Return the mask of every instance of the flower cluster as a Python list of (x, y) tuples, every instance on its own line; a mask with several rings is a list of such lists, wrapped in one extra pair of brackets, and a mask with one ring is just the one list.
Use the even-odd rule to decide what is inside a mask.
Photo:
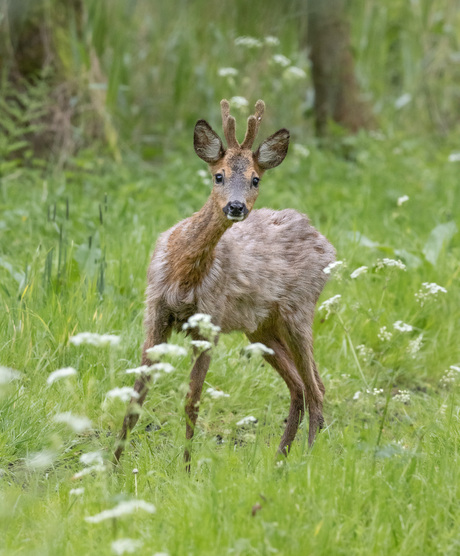
[(392, 337), (392, 332), (388, 331), (386, 326), (382, 326), (384, 327), (381, 327), (378, 333), (378, 337), (382, 342), (385, 341), (389, 341)]
[(381, 270), (387, 267), (390, 268), (395, 268), (406, 271), (406, 267), (402, 261), (398, 259), (398, 260), (388, 258), (384, 258), (382, 259), (378, 259), (375, 265), (376, 270)]
[(246, 417), (245, 417), (236, 423), (237, 426), (243, 426), (251, 424), (256, 424), (258, 421), (258, 419), (251, 415)]
[(361, 358), (364, 362), (366, 362), (373, 358), (374, 354), (374, 352), (372, 348), (368, 347), (363, 344), (361, 344), (356, 346), (356, 348)]
[(410, 392), (406, 390), (399, 390), (399, 392), (393, 396), (393, 400), (396, 401), (406, 404), (410, 404)]
[(156, 361), (165, 357), (166, 356), (177, 356), (179, 357), (187, 355), (186, 349), (178, 345), (165, 343), (161, 343), (154, 346), (146, 350), (147, 357), (152, 361)]
[(331, 274), (333, 270), (337, 269), (343, 265), (344, 263), (344, 261), (340, 260), (338, 260), (328, 264), (323, 270), (324, 273), (329, 275)]
[(399, 331), (402, 332), (410, 332), (414, 329), (413, 328), (411, 325), (407, 324), (400, 320), (397, 320), (393, 325), (394, 329)]
[(244, 353), (247, 355), (263, 356), (265, 354), (270, 355), (274, 355), (274, 351), (263, 344), (259, 342), (257, 342), (249, 345), (244, 348)]
[(137, 399), (139, 397), (139, 393), (132, 388), (128, 386), (124, 386), (122, 387), (116, 387), (107, 392), (106, 397), (108, 399), (118, 398), (123, 401), (126, 402), (130, 401), (133, 398)]
[(413, 360), (414, 359), (415, 359), (422, 346), (423, 340), (423, 333), (413, 340), (409, 342), (407, 349), (407, 351)]
[(206, 391), (213, 399), (217, 399), (225, 397), (230, 397), (229, 394), (227, 394), (220, 390), (215, 389), (211, 387), (206, 390)]
[(326, 300), (319, 306), (319, 310), (325, 310), (326, 312), (325, 319), (327, 320), (332, 312), (336, 312), (335, 311), (339, 304), (341, 297), (340, 293)]
[(113, 347), (117, 346), (120, 342), (120, 337), (116, 335), (106, 334), (99, 335), (101, 334), (87, 332), (83, 332), (69, 338), (70, 343), (76, 346), (84, 344), (92, 345), (98, 347), (102, 347), (109, 346)]
[(56, 381), (66, 377), (73, 376), (77, 374), (77, 372), (74, 368), (70, 367), (65, 367), (67, 368), (62, 368), (57, 370), (50, 373), (47, 379), (47, 384), (50, 385), (54, 383)]
[(53, 420), (57, 423), (63, 423), (69, 426), (75, 433), (80, 434), (92, 427), (92, 423), (87, 417), (83, 416), (76, 416), (69, 411), (67, 412), (59, 413), (54, 416)]
[(366, 266), (361, 266), (353, 271), (350, 275), (350, 278), (354, 279), (361, 275), (362, 274), (367, 273), (368, 267)]
[(125, 515), (131, 514), (135, 511), (142, 510), (152, 514), (156, 511), (155, 506), (142, 500), (131, 500), (129, 501), (120, 502), (117, 506), (109, 510), (105, 510), (100, 513), (93, 516), (89, 516), (84, 519), (89, 523), (98, 523), (105, 520), (121, 517)]
[(241, 36), (236, 38), (234, 42), (236, 46), (242, 46), (248, 48), (259, 48), (262, 46), (262, 42), (260, 40), (253, 37), (247, 36)]
[(444, 373), (443, 377), (440, 380), (440, 382), (441, 386), (446, 387), (450, 386), (456, 382), (459, 376), (460, 371), (460, 367), (455, 365), (451, 365)]
[(197, 329), (200, 335), (209, 339), (215, 337), (220, 331), (220, 327), (215, 325), (211, 321), (211, 315), (202, 313), (196, 313), (189, 318), (187, 322), (182, 326), (183, 330), (192, 329)]
[(421, 289), (416, 293), (415, 292), (415, 297), (418, 301), (422, 307), (428, 299), (436, 299), (439, 293), (447, 293), (447, 290), (443, 287), (435, 283), (424, 282)]
[(219, 77), (233, 77), (237, 75), (238, 75), (238, 70), (232, 67), (222, 67), (224, 68), (219, 68), (218, 73)]
[(21, 373), (13, 369), (7, 367), (1, 366), (0, 367), (0, 385), (3, 384), (8, 384), (8, 383), (21, 378)]

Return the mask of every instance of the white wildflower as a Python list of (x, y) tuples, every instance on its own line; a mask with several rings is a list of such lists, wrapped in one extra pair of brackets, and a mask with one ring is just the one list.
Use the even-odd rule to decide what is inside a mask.
[(98, 514), (86, 517), (85, 520), (90, 523), (98, 523), (105, 520), (116, 518), (131, 514), (138, 510), (143, 510), (151, 514), (155, 512), (156, 510), (155, 506), (142, 500), (132, 500), (121, 502), (116, 506), (109, 510), (105, 510)]
[(294, 66), (289, 66), (283, 73), (283, 77), (288, 80), (297, 79), (303, 79), (307, 77), (306, 72), (302, 69), (298, 67)]
[(270, 348), (259, 342), (255, 342), (255, 343), (248, 344), (250, 345), (244, 347), (244, 353), (247, 355), (261, 356), (265, 354), (272, 355), (274, 355), (274, 351)]
[(291, 60), (285, 56), (281, 54), (274, 54), (272, 58), (275, 63), (278, 64), (283, 67), (287, 67), (291, 64)]
[(80, 487), (78, 488), (72, 489), (69, 491), (69, 495), (79, 496), (83, 495), (85, 490), (84, 487)]
[(356, 348), (360, 356), (364, 362), (367, 362), (368, 360), (373, 358), (374, 354), (374, 352), (372, 348), (368, 347), (363, 344), (361, 344), (356, 346)]
[(13, 381), (13, 380), (17, 380), (21, 378), (21, 373), (13, 369), (7, 367), (1, 366), (0, 367), (0, 385), (2, 384), (6, 384)]
[(220, 390), (215, 389), (211, 387), (209, 389), (208, 387), (206, 391), (213, 399), (217, 399), (225, 397), (230, 397), (229, 394), (227, 394)]
[(379, 259), (375, 264), (376, 270), (380, 270), (386, 267), (392, 267), (397, 268), (401, 270), (406, 270), (406, 267), (402, 261), (388, 258), (382, 258), (384, 259)]
[(102, 465), (103, 463), (103, 457), (102, 452), (98, 451), (93, 451), (95, 452), (91, 452), (83, 453), (80, 457), (80, 462), (84, 464), (85, 465), (96, 465), (94, 464)]
[(187, 353), (186, 349), (180, 346), (173, 344), (161, 343), (150, 348), (146, 350), (147, 357), (151, 360), (154, 361), (163, 357), (168, 356), (185, 356)]
[(450, 370), (456, 371), (456, 372), (460, 373), (460, 366), (452, 365), (450, 366)]
[(295, 154), (302, 158), (308, 158), (310, 155), (310, 150), (302, 144), (296, 143), (293, 146), (293, 150)]
[(152, 366), (143, 365), (138, 367), (129, 369), (125, 371), (127, 375), (128, 374), (137, 374), (137, 375), (150, 373), (149, 372), (152, 370)]
[(236, 38), (234, 42), (236, 46), (241, 46), (249, 48), (260, 48), (262, 45), (261, 41), (253, 37), (247, 36), (241, 36)]
[(89, 475), (93, 473), (98, 473), (106, 471), (106, 469), (105, 465), (100, 464), (96, 464), (85, 468), (79, 472), (75, 473), (72, 477), (73, 480), (81, 479), (83, 477)]
[(112, 542), (111, 547), (113, 551), (117, 556), (121, 556), (126, 553), (136, 553), (143, 545), (142, 541), (128, 538), (122, 538), (116, 540)]
[(440, 379), (440, 383), (442, 387), (447, 387), (455, 383), (459, 377), (460, 369), (460, 367), (453, 365), (451, 365), (444, 373), (443, 377)]
[(394, 103), (395, 108), (399, 110), (411, 102), (413, 96), (408, 93), (405, 93), (396, 99)]
[(116, 387), (112, 389), (106, 393), (106, 398), (112, 399), (115, 398), (119, 398), (122, 402), (127, 402), (131, 400), (131, 398), (139, 398), (139, 393), (135, 391), (132, 387), (125, 386), (123, 387)]
[(100, 334), (87, 332), (83, 332), (69, 338), (70, 343), (76, 346), (81, 346), (79, 345), (86, 344), (101, 347), (109, 346), (113, 347), (117, 346), (120, 342), (120, 336), (107, 334)]
[(415, 359), (417, 354), (420, 350), (422, 346), (423, 340), (423, 333), (413, 340), (409, 342), (407, 349), (407, 351), (413, 360), (414, 359)]
[(214, 325), (211, 321), (211, 315), (207, 314), (200, 313), (196, 313), (189, 318), (187, 322), (182, 326), (183, 330), (192, 329), (198, 329), (199, 333), (203, 336), (208, 338), (216, 336), (220, 331), (220, 327)]
[(399, 392), (393, 396), (393, 400), (396, 401), (406, 404), (410, 403), (410, 392), (406, 390), (399, 390)]
[(198, 351), (204, 351), (212, 348), (212, 346), (211, 342), (202, 340), (191, 340), (191, 345), (195, 347)]
[(460, 162), (460, 152), (453, 152), (449, 154), (448, 159), (449, 162)]
[(353, 396), (353, 400), (358, 400), (361, 396), (362, 392), (360, 391), (356, 391), (354, 395)]
[(78, 433), (82, 433), (86, 430), (90, 429), (92, 425), (91, 421), (85, 416), (79, 416), (73, 415), (70, 411), (57, 414), (52, 419), (57, 423), (63, 423), (69, 426), (74, 432)]
[(400, 320), (397, 320), (393, 325), (394, 329), (395, 329), (402, 332), (410, 332), (414, 329), (413, 328), (411, 325), (407, 324)]
[(416, 298), (422, 307), (430, 298), (435, 299), (437, 298), (438, 293), (447, 293), (447, 290), (443, 287), (435, 283), (422, 282), (422, 288), (418, 292), (414, 294)]
[(339, 304), (341, 297), (340, 293), (326, 300), (319, 306), (319, 310), (326, 310), (325, 320), (326, 319), (328, 319), (330, 315)]
[(350, 274), (350, 278), (354, 279), (361, 275), (362, 274), (367, 273), (368, 267), (366, 266), (361, 266), (356, 269)]
[(218, 69), (218, 75), (221, 77), (233, 77), (237, 75), (238, 75), (238, 71), (236, 68), (230, 67), (224, 67)]
[(202, 178), (208, 178), (209, 176), (209, 172), (203, 169), (201, 169), (197, 171), (197, 175)]
[(397, 205), (398, 207), (401, 206), (408, 201), (409, 201), (409, 196), (407, 195), (403, 195), (397, 199)]
[(43, 451), (35, 453), (30, 454), (28, 458), (26, 459), (26, 463), (27, 467), (34, 469), (42, 469), (50, 466), (53, 462), (55, 455), (52, 451), (44, 450)]
[(278, 46), (280, 43), (280, 39), (279, 41), (278, 37), (272, 36), (267, 36), (264, 38), (265, 44), (273, 46)]
[(250, 424), (256, 424), (258, 421), (258, 419), (251, 415), (246, 417), (245, 417), (236, 423), (237, 426), (244, 426)]
[(249, 103), (247, 99), (241, 96), (235, 96), (230, 99), (230, 104), (236, 109), (241, 109), (247, 107)]
[(61, 378), (65, 378), (67, 377), (76, 375), (77, 373), (76, 369), (72, 367), (66, 367), (57, 370), (50, 373), (47, 379), (47, 384), (49, 385), (53, 384), (56, 380), (60, 380)]
[(331, 271), (339, 267), (344, 264), (344, 261), (340, 260), (338, 260), (328, 264), (323, 270), (324, 273), (329, 275), (330, 273), (331, 275)]
[(392, 337), (392, 332), (388, 331), (386, 326), (382, 326), (384, 327), (381, 327), (378, 334), (378, 338), (382, 341), (389, 341)]
[(373, 396), (378, 396), (384, 393), (384, 390), (380, 388), (381, 389), (375, 388), (372, 389), (374, 390), (367, 390), (367, 393), (370, 394), (375, 395)]

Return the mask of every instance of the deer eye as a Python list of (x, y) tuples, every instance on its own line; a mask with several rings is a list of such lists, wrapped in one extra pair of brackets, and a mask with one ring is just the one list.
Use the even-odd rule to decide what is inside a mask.
[(252, 180), (252, 186), (257, 187), (258, 187), (258, 186), (260, 179), (257, 177), (253, 177)]
[(222, 184), (223, 182), (223, 175), (221, 173), (217, 173), (215, 176), (215, 180), (216, 184)]

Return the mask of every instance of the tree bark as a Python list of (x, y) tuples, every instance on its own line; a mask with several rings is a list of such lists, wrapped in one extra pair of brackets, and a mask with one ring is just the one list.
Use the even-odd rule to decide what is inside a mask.
[(369, 106), (361, 97), (359, 88), (355, 75), (353, 56), (351, 50), (349, 25), (346, 19), (344, 0), (307, 0), (308, 14), (307, 37), (312, 65), (312, 72), (315, 95), (315, 101), (314, 105), (316, 134), (321, 137), (327, 134), (328, 121), (331, 119), (353, 133), (363, 128), (368, 129), (373, 127), (374, 119)]

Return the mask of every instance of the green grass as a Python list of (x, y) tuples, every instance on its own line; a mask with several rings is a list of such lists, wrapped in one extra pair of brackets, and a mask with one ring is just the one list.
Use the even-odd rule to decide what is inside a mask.
[[(126, 407), (122, 401), (105, 401), (105, 393), (115, 386), (133, 384), (124, 370), (138, 365), (143, 334), (142, 317), (146, 266), (157, 234), (201, 207), (210, 191), (197, 172), (203, 166), (188, 144), (178, 144), (158, 166), (141, 166), (135, 158), (119, 165), (83, 152), (62, 172), (22, 166), (2, 177), (0, 193), (0, 364), (20, 371), (21, 379), (1, 386), (0, 411), (0, 551), (5, 554), (111, 554), (111, 541), (128, 536), (144, 543), (139, 553), (200, 554), (458, 554), (460, 547), (459, 375), (445, 388), (441, 381), (450, 365), (459, 365), (458, 325), (460, 316), (459, 267), (458, 162), (448, 162), (448, 154), (456, 149), (454, 138), (436, 142), (399, 136), (361, 135), (345, 141), (336, 153), (308, 144), (310, 155), (304, 158), (293, 148), (282, 166), (265, 176), (257, 206), (294, 207), (309, 214), (314, 225), (332, 241), (345, 265), (326, 287), (321, 302), (340, 293), (342, 302), (328, 318), (319, 310), (314, 325), (316, 357), (327, 390), (325, 406), (326, 429), (308, 452), (304, 425), (286, 462), (278, 464), (275, 455), (288, 407), (288, 390), (273, 370), (256, 359), (247, 360), (240, 352), (246, 341), (239, 333), (220, 338), (205, 387), (220, 388), (231, 397), (214, 400), (204, 393), (194, 445), (191, 476), (184, 474), (182, 459), (185, 423), (183, 404), (190, 364), (187, 357), (175, 362), (177, 371), (160, 379), (150, 395), (118, 472), (106, 471), (71, 480), (84, 466), (79, 460), (83, 453), (101, 450), (108, 460)], [(142, 512), (93, 525), (84, 519), (136, 496), (133, 468), (137, 468), (137, 497), (156, 505), (156, 514)], [(120, 334), (121, 344), (115, 349), (70, 346), (68, 337), (81, 331)], [(78, 436), (52, 417), (65, 410), (91, 418), (92, 430)], [(414, 296), (424, 282), (436, 282), (448, 290), (421, 306)], [(47, 386), (48, 373), (64, 366), (76, 367), (78, 375)], [(408, 270), (374, 268), (377, 260), (386, 257), (403, 260)], [(44, 467), (33, 465), (33, 455), (44, 452), (51, 458)], [(259, 419), (256, 426), (239, 427), (235, 424), (249, 414)], [(413, 326), (413, 332), (399, 332), (392, 327), (398, 319)], [(411, 355), (408, 345), (423, 334), (420, 350)], [(364, 264), (369, 271), (352, 280), (349, 273)], [(384, 325), (394, 335), (384, 342), (377, 335)], [(409, 391), (409, 404), (394, 397), (400, 389)], [(398, 208), (397, 198), (407, 194), (410, 200)], [(85, 487), (84, 495), (71, 495), (70, 489)], [(187, 340), (177, 335), (172, 341), (187, 346)]]

